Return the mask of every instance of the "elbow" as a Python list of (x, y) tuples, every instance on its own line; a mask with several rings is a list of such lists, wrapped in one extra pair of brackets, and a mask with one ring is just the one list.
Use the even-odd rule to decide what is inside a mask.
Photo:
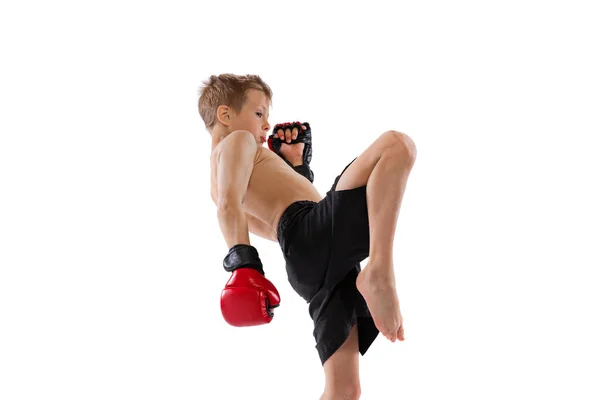
[(236, 225), (242, 221), (245, 215), (241, 201), (219, 201), (217, 207), (217, 218), (220, 224), (224, 226), (230, 226)]
[(227, 198), (220, 198), (217, 202), (217, 208), (219, 212), (227, 212), (229, 211), (242, 209), (242, 203), (241, 199)]

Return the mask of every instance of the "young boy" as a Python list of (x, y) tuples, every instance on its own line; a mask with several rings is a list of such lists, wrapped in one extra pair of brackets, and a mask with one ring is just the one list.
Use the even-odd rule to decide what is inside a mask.
[[(232, 273), (221, 298), (222, 313), (227, 322), (235, 326), (249, 326), (270, 322), (279, 300), (277, 289), (265, 277), (257, 250), (250, 245), (249, 232), (278, 243), (283, 252), (289, 281), (293, 289), (307, 301), (313, 322), (316, 347), (327, 379), (322, 399), (360, 397), (359, 354), (364, 355), (380, 331), (389, 341), (404, 340), (404, 331), (395, 284), (392, 253), (396, 224), (406, 184), (416, 156), (416, 144), (405, 134), (391, 130), (381, 134), (365, 151), (346, 166), (323, 198), (312, 184), (312, 173), (308, 166), (306, 133), (310, 130), (308, 124), (288, 125), (274, 133), (274, 140), (280, 140), (277, 153), (263, 145), (271, 128), (268, 121), (273, 91), (258, 75), (212, 75), (201, 89), (198, 106), (200, 115), (212, 137), (211, 168), (211, 196), (216, 205), (219, 225), (229, 250), (224, 260), (224, 269)], [(368, 257), (369, 261), (362, 271), (359, 263)]]

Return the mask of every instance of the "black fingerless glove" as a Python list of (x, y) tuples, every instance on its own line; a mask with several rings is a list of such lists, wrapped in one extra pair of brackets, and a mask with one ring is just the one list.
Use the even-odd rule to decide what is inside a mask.
[[(297, 172), (308, 179), (312, 183), (314, 180), (314, 174), (309, 165), (312, 159), (312, 138), (311, 129), (309, 123), (301, 123), (297, 121), (293, 123), (278, 124), (274, 126), (273, 133), (268, 140), (268, 144), (269, 148), (282, 158), (285, 162)], [(280, 129), (286, 130), (287, 129), (293, 130), (294, 128), (298, 128), (298, 137), (287, 144), (303, 143), (305, 144), (303, 152), (303, 164), (295, 167), (281, 155), (280, 149), (281, 149), (282, 140), (277, 137), (275, 133)], [(302, 130), (302, 125), (306, 126), (306, 130)]]

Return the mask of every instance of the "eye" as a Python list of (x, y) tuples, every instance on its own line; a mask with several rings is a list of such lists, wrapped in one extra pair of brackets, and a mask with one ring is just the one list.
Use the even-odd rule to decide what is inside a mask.
[(262, 117), (263, 113), (259, 112), (258, 112), (255, 114), (259, 116), (259, 118)]

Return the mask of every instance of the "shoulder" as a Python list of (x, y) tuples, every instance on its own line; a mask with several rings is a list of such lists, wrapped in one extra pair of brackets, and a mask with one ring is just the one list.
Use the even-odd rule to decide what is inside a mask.
[(254, 137), (251, 132), (244, 130), (239, 130), (232, 132), (224, 138), (221, 142), (217, 147), (222, 146), (232, 146), (238, 144), (244, 146), (250, 143), (256, 144)]
[(252, 154), (256, 153), (257, 145), (253, 135), (249, 131), (239, 130), (231, 133), (217, 144), (213, 150), (213, 152), (217, 157), (218, 160), (223, 153), (252, 153)]

